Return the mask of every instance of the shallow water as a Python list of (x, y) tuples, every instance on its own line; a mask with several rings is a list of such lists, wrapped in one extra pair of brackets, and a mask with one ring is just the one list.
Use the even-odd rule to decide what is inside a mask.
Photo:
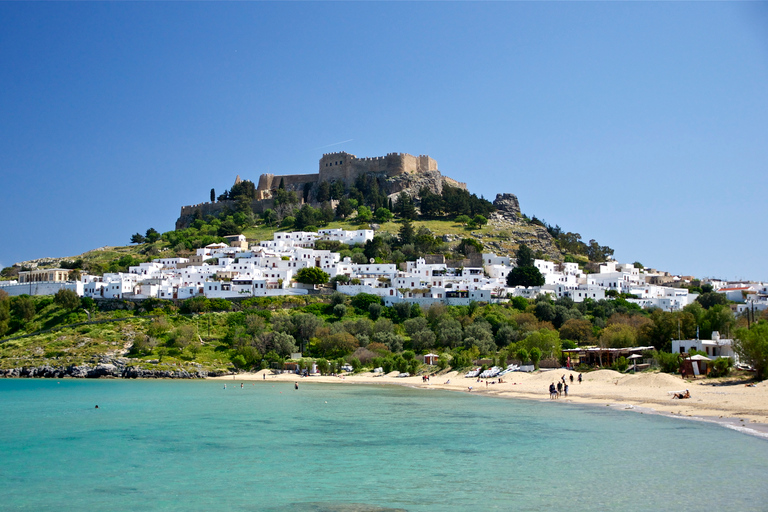
[(768, 442), (714, 425), (596, 407), (500, 399), (457, 393), (379, 386), (348, 386), (302, 382), (296, 391), (291, 383), (258, 382), (248, 383), (213, 381), (162, 381), (0, 380), (0, 507), (4, 510), (74, 509), (93, 510), (237, 510), (325, 512), (510, 510), (701, 510), (764, 510), (768, 492), (762, 481), (768, 470)]

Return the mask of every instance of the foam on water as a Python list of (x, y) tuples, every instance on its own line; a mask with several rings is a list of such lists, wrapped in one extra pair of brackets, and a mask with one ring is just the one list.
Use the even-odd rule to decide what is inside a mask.
[(73, 509), (98, 510), (219, 510), (383, 512), (387, 511), (544, 510), (568, 508), (579, 510), (699, 510), (704, 502), (709, 509), (762, 510), (768, 494), (761, 477), (768, 473), (768, 442), (710, 424), (603, 408), (497, 399), (465, 394), (380, 386), (345, 386), (302, 382), (299, 391), (290, 383), (258, 382), (254, 383), (224, 382), (0, 380), (0, 477), (3, 483), (3, 510)]

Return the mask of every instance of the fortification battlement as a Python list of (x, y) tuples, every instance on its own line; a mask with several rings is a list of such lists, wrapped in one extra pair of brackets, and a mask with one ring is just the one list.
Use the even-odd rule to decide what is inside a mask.
[(323, 154), (319, 161), (319, 170), (317, 174), (295, 175), (284, 175), (262, 174), (259, 179), (257, 189), (259, 198), (265, 198), (270, 196), (269, 191), (276, 189), (282, 181), (286, 188), (299, 191), (308, 183), (314, 183), (340, 181), (348, 185), (353, 185), (358, 176), (371, 173), (392, 177), (403, 174), (437, 171), (437, 162), (433, 159), (426, 155), (415, 156), (405, 153), (390, 152), (385, 156), (359, 158), (355, 155), (342, 151)]

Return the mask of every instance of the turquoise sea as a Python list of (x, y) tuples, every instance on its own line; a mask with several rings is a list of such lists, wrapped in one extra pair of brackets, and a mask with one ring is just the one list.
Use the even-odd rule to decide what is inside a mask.
[(139, 510), (356, 511), (405, 510), (409, 511), (614, 510), (768, 510), (768, 441), (710, 424), (596, 407), (517, 400), (400, 387), (314, 384), (304, 379), (296, 391), (291, 383), (228, 381), (223, 381), (0, 380), (0, 510)]

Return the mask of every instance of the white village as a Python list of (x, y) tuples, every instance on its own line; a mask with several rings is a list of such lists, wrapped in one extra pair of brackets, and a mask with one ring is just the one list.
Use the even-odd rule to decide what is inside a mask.
[[(244, 235), (226, 237), (230, 244), (215, 243), (196, 250), (196, 254), (189, 257), (160, 258), (128, 268), (128, 272), (106, 273), (100, 276), (82, 272), (77, 280), (70, 279), (71, 270), (61, 268), (20, 271), (17, 281), (4, 281), (0, 287), (10, 295), (51, 295), (62, 289), (74, 290), (79, 296), (100, 299), (140, 300), (152, 298), (182, 300), (200, 296), (212, 299), (241, 299), (256, 297), (315, 294), (328, 291), (328, 285), (306, 284), (295, 279), (301, 269), (317, 267), (335, 282), (336, 291), (351, 296), (364, 293), (380, 296), (387, 307), (402, 302), (429, 306), (435, 303), (457, 306), (474, 302), (485, 303), (506, 302), (515, 297), (530, 299), (545, 295), (555, 299), (567, 297), (576, 303), (589, 299), (595, 301), (623, 295), (627, 301), (648, 309), (655, 308), (670, 312), (677, 311), (694, 302), (698, 294), (674, 285), (686, 278), (610, 260), (600, 265), (598, 273), (584, 273), (575, 262), (556, 263), (541, 259), (533, 260), (545, 280), (545, 285), (508, 287), (507, 276), (515, 264), (512, 258), (491, 253), (473, 254), (465, 260), (447, 260), (441, 255), (432, 255), (398, 265), (373, 262), (353, 263), (349, 257), (341, 259), (339, 252), (314, 249), (317, 241), (335, 241), (346, 245), (363, 244), (374, 239), (374, 230), (322, 229), (316, 232), (275, 232), (272, 239), (249, 245)], [(761, 282), (708, 281), (715, 290), (734, 302), (735, 314), (749, 310), (762, 311), (768, 308), (768, 285)], [(714, 332), (711, 340), (673, 340), (673, 351), (700, 350), (714, 356), (736, 357), (729, 340)]]

